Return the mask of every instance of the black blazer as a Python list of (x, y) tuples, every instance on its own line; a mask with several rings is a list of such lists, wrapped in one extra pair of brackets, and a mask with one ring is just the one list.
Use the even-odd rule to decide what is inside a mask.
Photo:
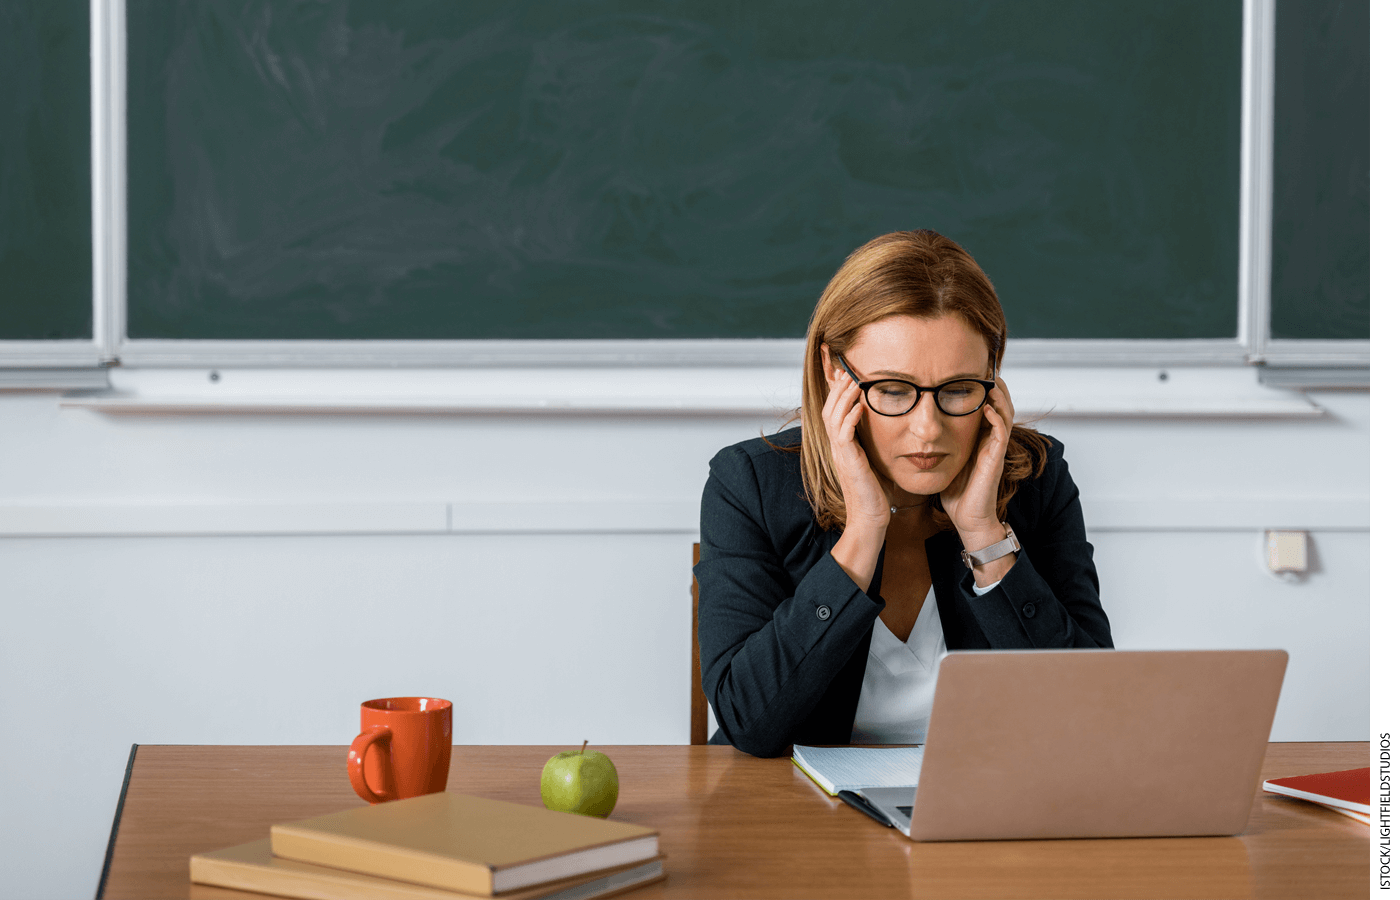
[[(701, 558), (693, 570), (699, 585), (699, 636), (703, 687), (720, 725), (711, 743), (728, 743), (757, 756), (782, 756), (791, 744), (849, 744), (875, 620), (885, 605), (878, 592), (882, 569), (878, 565), (868, 594), (860, 590), (829, 554), (841, 532), (820, 530), (804, 495), (798, 454), (775, 449), (759, 438), (723, 449), (713, 459), (701, 506)], [(1100, 603), (1091, 545), (1087, 542), (1077, 490), (1063, 457), (1063, 445), (1052, 438), (1045, 473), (1021, 482), (1006, 515), (1022, 545), (1017, 562), (994, 590), (978, 598), (971, 571), (960, 560), (961, 545), (955, 531), (941, 532), (925, 542), (935, 597), (948, 649), (1112, 647), (1109, 623)], [(802, 430), (795, 427), (770, 439), (779, 446), (796, 446)]]

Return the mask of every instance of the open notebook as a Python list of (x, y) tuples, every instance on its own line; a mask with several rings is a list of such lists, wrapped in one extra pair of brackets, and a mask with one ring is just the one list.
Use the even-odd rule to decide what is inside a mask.
[(836, 796), (842, 791), (855, 791), (871, 787), (912, 787), (917, 784), (923, 752), (923, 746), (890, 748), (818, 747), (796, 745), (793, 749), (793, 762), (819, 786), (830, 795)]

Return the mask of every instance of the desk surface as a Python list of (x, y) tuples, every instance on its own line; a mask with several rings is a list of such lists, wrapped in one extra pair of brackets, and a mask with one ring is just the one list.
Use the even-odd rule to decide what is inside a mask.
[[(618, 766), (623, 790), (612, 818), (656, 827), (667, 859), (668, 880), (624, 895), (630, 897), (1114, 897), (1365, 897), (1369, 882), (1367, 826), (1311, 804), (1258, 792), (1247, 831), (1239, 837), (916, 844), (826, 795), (785, 759), (760, 760), (725, 747), (691, 746), (602, 746)], [(103, 898), (259, 897), (188, 883), (189, 855), (265, 837), (273, 824), (361, 805), (345, 777), (345, 748), (314, 746), (145, 746), (136, 747), (117, 819)], [(455, 746), (448, 790), (538, 805), (539, 769), (561, 747)], [(1267, 778), (1369, 765), (1367, 743), (1271, 744), (1263, 768)]]

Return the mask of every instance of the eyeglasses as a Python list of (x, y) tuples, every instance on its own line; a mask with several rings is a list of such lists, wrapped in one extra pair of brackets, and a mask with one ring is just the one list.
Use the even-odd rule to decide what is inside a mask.
[(985, 405), (990, 391), (996, 385), (995, 381), (972, 379), (959, 379), (931, 387), (922, 387), (906, 381), (890, 379), (862, 382), (851, 369), (843, 357), (837, 355), (837, 360), (863, 393), (870, 409), (883, 416), (896, 417), (909, 413), (916, 407), (924, 392), (932, 392), (937, 409), (949, 416), (960, 417), (975, 413)]

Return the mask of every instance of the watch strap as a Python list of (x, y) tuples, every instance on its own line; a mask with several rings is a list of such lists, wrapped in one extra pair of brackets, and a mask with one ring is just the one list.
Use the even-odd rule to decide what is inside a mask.
[(970, 569), (978, 565), (984, 565), (1011, 553), (1019, 551), (1021, 546), (1009, 523), (1003, 522), (1006, 532), (1006, 538), (985, 548), (970, 552), (965, 549), (961, 552), (961, 557), (965, 565)]

